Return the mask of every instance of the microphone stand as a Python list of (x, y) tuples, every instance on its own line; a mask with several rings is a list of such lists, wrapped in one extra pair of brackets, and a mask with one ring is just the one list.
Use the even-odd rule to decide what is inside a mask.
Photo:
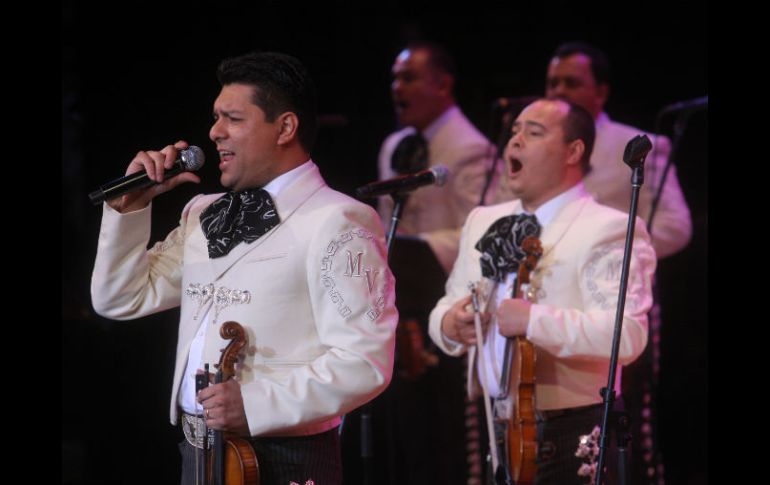
[(513, 120), (513, 112), (509, 109), (505, 109), (505, 110), (500, 117), (500, 124), (494, 156), (492, 160), (492, 164), (486, 177), (485, 182), (478, 205), (483, 205), (488, 191), (494, 178), (498, 161), (502, 157), (504, 149), (509, 137), (511, 125)]
[[(372, 432), (372, 406), (370, 401), (361, 407), (360, 451), (363, 464), (363, 473), (364, 485), (373, 485), (373, 459), (374, 455), (373, 451)], [(390, 257), (397, 226), (402, 214), (404, 203), (407, 197), (406, 193), (394, 192), (391, 196), (394, 202), (394, 206), (391, 219), (391, 224), (387, 236), (386, 241), (388, 253), (388, 263), (390, 263)]]
[[(495, 133), (495, 119), (499, 118), (500, 125), (497, 134), (497, 141), (495, 155), (492, 161), (492, 165), (487, 174), (484, 187), (478, 205), (485, 206), (485, 198), (494, 178), (498, 161), (502, 159), (503, 153), (507, 143), (510, 138), (512, 125), (518, 115), (526, 106), (539, 98), (539, 96), (530, 95), (513, 98), (500, 98), (493, 106), (489, 132), (490, 136)], [(499, 116), (495, 116), (498, 111), (502, 112)]]
[(618, 355), (629, 272), (631, 252), (633, 241), (639, 193), (644, 181), (644, 162), (647, 155), (652, 148), (652, 144), (647, 136), (638, 135), (628, 142), (623, 155), (623, 161), (632, 168), (632, 189), (631, 200), (625, 244), (614, 332), (611, 352), (607, 387), (602, 388), (600, 392), (603, 398), (604, 406), (599, 443), (599, 451), (595, 479), (595, 485), (601, 485), (602, 480), (610, 414), (613, 414), (613, 425), (617, 434), (618, 458), (618, 484), (627, 485), (627, 472), (629, 460), (628, 445), (630, 438), (628, 431), (628, 416), (622, 412), (610, 412), (615, 398), (614, 386), (618, 361)]
[(388, 261), (390, 264), (390, 255), (397, 226), (403, 211), (403, 206), (408, 194), (396, 192), (396, 193), (391, 194), (394, 204), (393, 212), (391, 218), (391, 224), (387, 236), (386, 241), (388, 252)]
[[(648, 343), (648, 347), (640, 358), (649, 360), (643, 364), (650, 367), (650, 381), (646, 383), (647, 387), (645, 398), (651, 398), (650, 404), (654, 402), (658, 386), (657, 368), (659, 357), (660, 321), (657, 315), (660, 299), (659, 294), (660, 290), (655, 276), (652, 283), (654, 307), (648, 314), (650, 325)], [(671, 150), (656, 187), (646, 225), (648, 233), (652, 236), (653, 221), (662, 195), (669, 172), (672, 166), (677, 166), (683, 134), (689, 121), (689, 117), (693, 111), (685, 110), (678, 112), (673, 125), (673, 132)], [(660, 476), (663, 464), (658, 454), (658, 441), (656, 427), (657, 418), (652, 405), (642, 404), (642, 412), (646, 409), (650, 411), (649, 420), (651, 427), (649, 432), (641, 431), (643, 441), (652, 440), (648, 451), (650, 458), (644, 461), (645, 466), (655, 468), (655, 476)], [(653, 130), (655, 134), (661, 133), (661, 120), (667, 112), (664, 107), (658, 113), (656, 117)], [(659, 146), (657, 142), (652, 152), (654, 157)], [(656, 173), (653, 178), (658, 178)]]

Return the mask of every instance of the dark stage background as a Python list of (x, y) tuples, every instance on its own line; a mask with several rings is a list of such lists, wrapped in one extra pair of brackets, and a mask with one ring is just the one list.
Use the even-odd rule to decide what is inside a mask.
[[(574, 2), (565, 7), (550, 2), (537, 6), (515, 2), (467, 2), (460, 6), (414, 2), (381, 1), (363, 6), (349, 2), (298, 3), (286, 2), (194, 1), (175, 6), (138, 2), (78, 4), (64, 0), (62, 30), (62, 259), (62, 482), (68, 484), (178, 483), (180, 431), (168, 423), (168, 404), (174, 357), (178, 311), (170, 311), (131, 322), (114, 322), (97, 317), (91, 308), (88, 289), (102, 209), (89, 205), (86, 193), (121, 174), (138, 149), (156, 149), (182, 138), (203, 148), (210, 161), (200, 170), (202, 186), (184, 185), (156, 200), (153, 215), (153, 241), (163, 237), (175, 224), (185, 202), (195, 193), (220, 191), (215, 153), (207, 135), (211, 122), (211, 106), (219, 90), (214, 72), (219, 59), (253, 50), (278, 50), (298, 56), (307, 65), (317, 85), (324, 122), (313, 157), (330, 185), (345, 193), (376, 178), (376, 158), (381, 140), (396, 127), (389, 97), (390, 68), (394, 57), (407, 40), (418, 37), (440, 41), (454, 53), (459, 69), (458, 102), (481, 131), (491, 137), (491, 105), (497, 97), (541, 94), (549, 55), (564, 40), (586, 40), (607, 51), (615, 76), (607, 111), (614, 119), (652, 131), (656, 112), (667, 103), (708, 95), (706, 2), (646, 2), (622, 7)], [(658, 272), (663, 310), (658, 406), (660, 437), (668, 484), (706, 484), (707, 412), (706, 358), (708, 113), (694, 113), (686, 130), (677, 171), (693, 216), (694, 236), (687, 250), (660, 263)], [(672, 119), (665, 119), (660, 130), (671, 136)]]

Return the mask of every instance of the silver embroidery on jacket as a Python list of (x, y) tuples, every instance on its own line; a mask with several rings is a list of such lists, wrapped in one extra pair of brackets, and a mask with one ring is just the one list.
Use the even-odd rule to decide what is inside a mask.
[(194, 301), (198, 301), (198, 307), (192, 319), (197, 321), (200, 311), (204, 305), (213, 298), (214, 302), (214, 315), (212, 324), (216, 324), (220, 311), (228, 306), (238, 304), (249, 304), (251, 296), (248, 290), (231, 289), (224, 287), (216, 287), (212, 284), (203, 285), (192, 282), (184, 292)]

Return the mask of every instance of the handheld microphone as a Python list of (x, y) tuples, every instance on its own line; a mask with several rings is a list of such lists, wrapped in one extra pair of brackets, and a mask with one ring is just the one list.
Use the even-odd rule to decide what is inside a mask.
[(703, 97), (679, 102), (668, 105), (661, 109), (660, 114), (675, 112), (681, 112), (696, 111), (708, 108), (708, 95)]
[[(103, 185), (89, 194), (89, 198), (92, 204), (96, 205), (100, 204), (106, 200), (110, 200), (121, 196), (138, 189), (148, 187), (157, 183), (149, 178), (146, 171), (140, 171), (114, 180)], [(179, 157), (174, 163), (173, 167), (164, 171), (164, 178), (173, 177), (184, 171), (195, 171), (199, 169), (203, 166), (205, 160), (205, 156), (202, 150), (196, 146), (190, 146), (187, 148), (179, 151)]]
[(387, 194), (407, 192), (414, 190), (422, 186), (434, 184), (438, 186), (443, 186), (449, 176), (449, 171), (447, 167), (443, 165), (438, 165), (428, 169), (413, 173), (404, 175), (386, 180), (374, 182), (358, 188), (356, 192), (357, 197), (362, 198), (369, 198)]

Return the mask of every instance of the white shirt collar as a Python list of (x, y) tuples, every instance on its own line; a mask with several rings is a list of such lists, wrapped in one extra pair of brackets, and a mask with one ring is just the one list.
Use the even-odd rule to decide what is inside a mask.
[[(574, 186), (549, 200), (536, 209), (534, 213), (542, 228), (547, 225), (565, 205), (588, 195), (583, 182), (581, 181)], [(522, 212), (525, 212), (522, 207)]]
[(283, 189), (295, 181), (308, 171), (312, 170), (313, 163), (311, 158), (307, 161), (291, 170), (280, 175), (272, 180), (262, 188), (265, 190), (275, 199)]
[(442, 126), (444, 126), (455, 113), (460, 111), (457, 105), (453, 105), (446, 110), (435, 120), (431, 123), (421, 132), (424, 137), (428, 141), (432, 139)]
[(611, 121), (609, 117), (606, 113), (602, 111), (598, 116), (595, 121), (595, 125), (597, 129), (601, 126), (610, 122)]

